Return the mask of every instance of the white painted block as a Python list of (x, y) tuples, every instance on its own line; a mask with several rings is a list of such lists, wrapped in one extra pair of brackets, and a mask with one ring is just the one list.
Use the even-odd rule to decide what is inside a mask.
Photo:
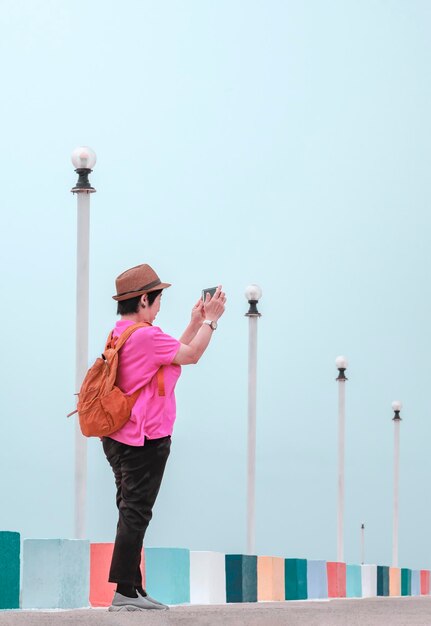
[(225, 561), (225, 555), (217, 552), (203, 551), (190, 551), (190, 600), (191, 604), (222, 604), (226, 603), (226, 584)]
[(377, 597), (377, 565), (361, 565), (362, 591), (362, 597)]

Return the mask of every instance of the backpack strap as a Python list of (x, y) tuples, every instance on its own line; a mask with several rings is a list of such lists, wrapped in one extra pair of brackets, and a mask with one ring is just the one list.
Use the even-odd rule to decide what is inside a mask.
[(157, 372), (158, 396), (165, 396), (164, 374), (164, 368), (162, 365)]
[[(152, 326), (152, 324), (147, 322), (133, 324), (128, 327), (118, 338), (114, 338), (112, 330), (109, 336), (105, 348), (113, 348), (117, 353), (127, 340), (137, 329), (145, 327)], [(163, 365), (161, 366), (157, 372), (157, 377), (158, 395), (162, 397), (165, 396), (165, 391)], [(132, 409), (140, 393), (145, 385), (144, 385), (133, 393), (132, 395), (128, 396), (131, 409)]]
[[(165, 396), (165, 392), (164, 377), (163, 366), (161, 366), (156, 374), (157, 378), (158, 394), (161, 398)], [(132, 410), (142, 390), (145, 385), (136, 390), (133, 394), (129, 395), (131, 396), (126, 396), (128, 400), (130, 408), (130, 412)]]
[(153, 326), (148, 322), (134, 324), (128, 327), (121, 333), (119, 337), (115, 338), (112, 330), (106, 343), (105, 349), (109, 348), (113, 348), (117, 352), (118, 352), (130, 336), (137, 330), (144, 327)]

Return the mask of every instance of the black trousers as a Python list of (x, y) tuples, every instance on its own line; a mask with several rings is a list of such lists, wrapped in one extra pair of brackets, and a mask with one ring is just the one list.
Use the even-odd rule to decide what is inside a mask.
[(103, 445), (104, 451), (114, 473), (117, 490), (116, 501), (119, 512), (119, 518), (109, 577), (109, 581), (138, 587), (142, 585), (140, 566), (142, 546), (145, 533), (152, 516), (152, 509), (159, 491), (166, 463), (170, 452), (171, 439), (169, 436), (160, 439), (146, 440), (144, 446), (132, 446), (118, 442), (108, 437), (103, 437)]

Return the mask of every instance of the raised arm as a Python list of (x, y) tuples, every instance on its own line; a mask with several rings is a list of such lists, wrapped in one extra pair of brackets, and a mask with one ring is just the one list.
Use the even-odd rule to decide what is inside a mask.
[(194, 338), (201, 327), (205, 319), (204, 301), (200, 298), (194, 306), (192, 310), (191, 316), (191, 320), (189, 324), (183, 333), (179, 340), (183, 344), (189, 345)]
[[(186, 334), (188, 330), (187, 328), (181, 339), (181, 345), (173, 361), (174, 364), (183, 365), (196, 364), (204, 353), (210, 342), (213, 331), (210, 325), (202, 322), (200, 327), (188, 345), (182, 342), (184, 335), (188, 338)], [(219, 318), (223, 315), (225, 308), (226, 297), (220, 285), (211, 299), (208, 293), (203, 308), (203, 315), (202, 319), (205, 320), (217, 322)]]

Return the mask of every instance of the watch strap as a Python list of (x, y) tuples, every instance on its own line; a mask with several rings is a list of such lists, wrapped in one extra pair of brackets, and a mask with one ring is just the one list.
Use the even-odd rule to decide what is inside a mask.
[(209, 320), (204, 320), (204, 322), (203, 323), (209, 326), (213, 331), (217, 329), (217, 322)]

